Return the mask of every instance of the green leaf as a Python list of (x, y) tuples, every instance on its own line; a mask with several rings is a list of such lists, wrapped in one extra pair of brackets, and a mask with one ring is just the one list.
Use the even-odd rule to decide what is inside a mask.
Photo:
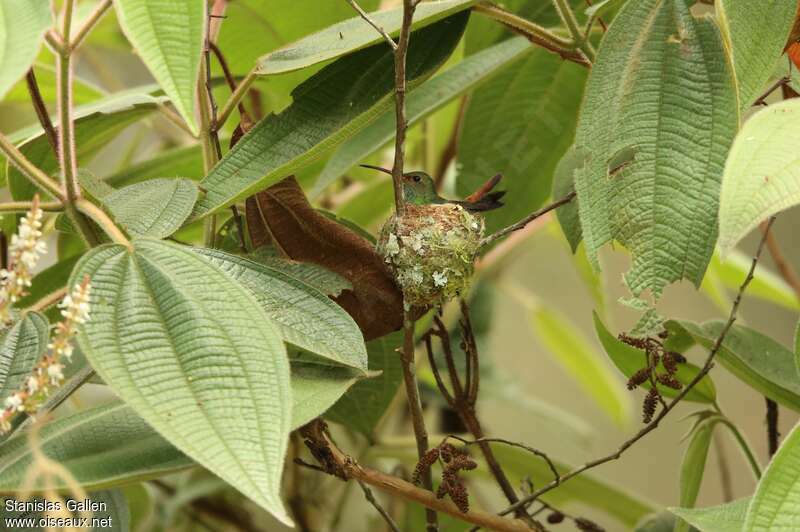
[(20, 78), (24, 76), (38, 54), (41, 46), (42, 38), (45, 32), (52, 25), (52, 15), (50, 2), (46, 0), (0, 0), (0, 101), (8, 91)]
[[(595, 329), (599, 339), (609, 357), (625, 377), (629, 378), (637, 371), (646, 365), (645, 353), (638, 349), (623, 342), (612, 335), (602, 322), (597, 314), (593, 313)], [(716, 390), (711, 377), (707, 375), (690, 390), (684, 398), (685, 401), (712, 404), (716, 401)], [(675, 377), (680, 382), (685, 385), (691, 382), (700, 371), (699, 367), (687, 362), (679, 364)], [(674, 397), (680, 392), (657, 383), (658, 391), (665, 397)], [(640, 386), (646, 390), (650, 390), (650, 382), (645, 382)], [(663, 370), (663, 364), (658, 367)]]
[[(407, 99), (407, 118), (410, 126), (426, 116), (434, 112), (459, 95), (467, 92), (518, 58), (529, 55), (534, 50), (525, 38), (517, 37), (492, 47), (461, 61), (451, 68), (427, 81), (410, 93)], [(326, 164), (315, 185), (312, 195), (319, 192), (341, 175), (392, 139), (395, 133), (395, 118), (394, 111), (388, 111), (345, 143), (333, 154)]]
[(250, 291), (270, 319), (278, 328), (284, 341), (314, 353), (331, 361), (363, 371), (367, 371), (368, 357), (363, 337), (357, 325), (345, 311), (324, 294), (312, 287), (276, 269), (218, 250), (195, 248), (193, 250)]
[(132, 237), (145, 236), (158, 239), (165, 238), (178, 230), (191, 213), (198, 196), (198, 189), (195, 183), (186, 179), (151, 179), (116, 190), (103, 198), (103, 202), (115, 219)]
[[(57, 98), (57, 82), (56, 71), (53, 66), (36, 62), (33, 66), (37, 82), (42, 98), (46, 102), (55, 102)], [(73, 105), (80, 105), (86, 104), (99, 99), (107, 95), (105, 91), (91, 82), (73, 74)], [(2, 99), (3, 103), (22, 103), (30, 106), (31, 99), (26, 82), (23, 78), (15, 84)]]
[(169, 0), (118, 0), (114, 2), (120, 26), (138, 54), (194, 134), (198, 133), (196, 114), (197, 85), (203, 41), (205, 35), (206, 1), (176, 2)]
[[(44, 512), (28, 511), (23, 507), (21, 511), (9, 511), (6, 505), (0, 506), (0, 521), (8, 526), (7, 530), (13, 530), (17, 532), (40, 532), (44, 530), (86, 530), (94, 532), (130, 532), (130, 518), (127, 500), (121, 490), (106, 490), (87, 493), (88, 500), (99, 509), (93, 512), (90, 508), (84, 508), (85, 512), (79, 511), (68, 511), (66, 505), (69, 498), (65, 497), (59, 504), (63, 505), (60, 509), (74, 521), (75, 527), (58, 526), (56, 519), (63, 519), (62, 515), (51, 517)], [(26, 502), (36, 501), (40, 504), (58, 502), (50, 498), (33, 497)], [(53, 519), (50, 526), (39, 526), (47, 523), (46, 517)], [(87, 519), (85, 527), (80, 520), (85, 513)], [(17, 520), (18, 525), (10, 525), (11, 520)], [(74, 501), (81, 504), (84, 500)]]
[[(352, 18), (332, 25), (320, 31), (270, 53), (259, 59), (255, 72), (259, 75), (273, 75), (300, 69), (349, 54), (374, 44), (384, 44), (384, 38), (361, 17), (357, 15)], [(422, 3), (415, 10), (412, 28), (416, 30), (434, 23), (459, 11), (470, 8), (478, 0), (444, 0), (439, 2)], [(393, 9), (369, 13), (371, 20), (389, 34), (393, 36), (399, 35), (403, 10), (401, 6)]]
[(739, 133), (730, 151), (725, 167), (720, 200), (719, 229), (719, 245), (723, 254), (729, 251), (750, 231), (762, 221), (783, 210), (797, 205), (800, 201), (800, 153), (796, 148), (796, 140), (800, 134), (800, 101), (793, 99), (768, 106), (750, 118)]
[(362, 382), (368, 382), (372, 379), (364, 379), (364, 374), (346, 367), (311, 363), (293, 359), (291, 366), (292, 371), (291, 380), (293, 402), (292, 407), (292, 429), (297, 429), (323, 414), (333, 407), (352, 386), (357, 386)]
[[(574, 191), (574, 173), (585, 163), (585, 159), (578, 152), (572, 145), (563, 156), (556, 167), (554, 173), (552, 189), (552, 195), (553, 199), (559, 199)], [(577, 198), (569, 203), (560, 207), (556, 211), (557, 219), (573, 253), (575, 253), (582, 239)]]
[[(724, 367), (742, 381), (762, 394), (787, 407), (800, 412), (800, 383), (795, 366), (794, 354), (774, 340), (752, 329), (734, 324), (728, 332), (716, 357)], [(714, 321), (706, 322), (701, 325), (686, 321), (669, 321), (666, 326), (670, 330), (681, 329), (690, 335), (698, 343), (707, 349), (712, 347), (724, 326), (723, 321)]]
[(378, 376), (358, 382), (328, 410), (325, 417), (358, 431), (372, 440), (376, 428), (392, 401), (402, 380), (402, 371), (400, 357), (396, 350), (402, 343), (402, 332), (395, 332), (366, 343), (369, 360), (369, 370), (382, 372)]
[(744, 523), (746, 512), (751, 499), (747, 497), (728, 503), (716, 506), (696, 509), (688, 508), (669, 508), (669, 511), (680, 517), (702, 532), (742, 532), (742, 527)]
[(677, 520), (676, 516), (666, 511), (662, 511), (658, 513), (646, 516), (636, 524), (634, 532), (673, 532), (674, 527)]
[[(111, 139), (127, 127), (153, 111), (163, 102), (163, 98), (156, 98), (136, 90), (132, 90), (115, 94), (104, 99), (75, 109), (75, 136), (78, 161), (84, 162), (108, 144)], [(40, 126), (15, 133), (12, 137), (23, 142), (18, 146), (24, 155), (47, 174), (55, 174), (58, 170), (58, 162), (48, 141)], [(13, 166), (7, 169), (10, 192), (15, 200), (30, 200), (37, 189)], [(53, 124), (58, 128), (58, 121)]]
[(772, 459), (758, 485), (748, 508), (743, 532), (753, 532), (784, 530), (794, 530), (800, 520), (800, 423), (788, 435)]
[(313, 263), (293, 261), (277, 255), (277, 250), (270, 247), (263, 247), (255, 250), (249, 254), (248, 259), (273, 269), (277, 270), (306, 284), (329, 296), (337, 296), (344, 290), (353, 290), (352, 284), (348, 280), (336, 273), (324, 267)]
[(554, 311), (543, 308), (531, 309), (530, 317), (536, 336), (567, 372), (572, 377), (577, 381), (586, 393), (593, 398), (601, 409), (620, 426), (625, 426), (629, 423), (631, 411), (630, 398), (619, 379), (602, 359), (601, 355), (590, 345), (583, 334), (569, 321)]
[(716, 6), (717, 18), (733, 63), (739, 95), (739, 107), (743, 111), (748, 109), (767, 83), (783, 53), (794, 20), (797, 7), (797, 0), (764, 0), (756, 3), (738, 0), (721, 0)]
[[(690, 0), (644, 0), (626, 3), (604, 36), (588, 84), (574, 144), (588, 156), (587, 163), (574, 174), (583, 236), (590, 261), (599, 269), (597, 254), (603, 245), (616, 239), (631, 252), (633, 264), (625, 278), (628, 286), (636, 297), (648, 288), (657, 298), (667, 284), (686, 278), (699, 286), (714, 249), (719, 186), (725, 157), (738, 126), (738, 110), (733, 78), (717, 28), (708, 18), (696, 18), (690, 11)], [(619, 155), (626, 153), (633, 155), (620, 166)]]
[(500, 172), (504, 177), (499, 187), (506, 190), (503, 208), (485, 214), (487, 233), (514, 223), (540, 206), (549, 197), (554, 171), (559, 161), (572, 143), (588, 70), (543, 49), (535, 49), (510, 65), (488, 82), (475, 90), (465, 111), (459, 139), (456, 190), (462, 198), (476, 191), (487, 179)]
[(49, 323), (46, 317), (37, 312), (26, 312), (23, 317), (12, 326), (0, 332), (0, 398), (6, 398), (19, 389), (22, 385), (25, 378), (29, 375), (41, 356), (45, 352), (49, 339)]
[(171, 178), (179, 176), (197, 181), (203, 177), (203, 164), (201, 148), (198, 144), (162, 151), (150, 159), (123, 168), (105, 179), (108, 184), (117, 188), (156, 178), (166, 177)]
[[(700, 422), (693, 428), (690, 440), (685, 451), (681, 465), (680, 474), (680, 494), (679, 503), (682, 508), (691, 508), (695, 505), (705, 471), (705, 466), (715, 426), (720, 420), (717, 416), (712, 416)], [(689, 524), (685, 521), (679, 521), (674, 528), (674, 532), (689, 532)]]
[(162, 241), (139, 239), (130, 250), (120, 245), (103, 245), (88, 252), (75, 267), (70, 286), (88, 276), (92, 283), (91, 320), (82, 326), (78, 343), (98, 375), (129, 405), (172, 444), (284, 522), (290, 522), (279, 496), (280, 480), (291, 420), (290, 369), (281, 337), (250, 293), (208, 262), (185, 247)]
[[(270, 116), (261, 121), (229, 151), (201, 183), (208, 192), (197, 204), (195, 216), (204, 216), (275, 183), (357, 133), (391, 107), (394, 75), (393, 52), (386, 44), (378, 44), (335, 61), (293, 91), (294, 103), (279, 115)], [(407, 62), (407, 78), (411, 89), (431, 75), (446, 59), (458, 43), (469, 15), (465, 12), (457, 14), (435, 24), (414, 32), (410, 40)]]

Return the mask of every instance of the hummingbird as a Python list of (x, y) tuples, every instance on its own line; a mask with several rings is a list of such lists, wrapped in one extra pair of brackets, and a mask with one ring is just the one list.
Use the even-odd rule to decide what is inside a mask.
[[(498, 174), (489, 179), (474, 192), (462, 200), (452, 200), (441, 197), (437, 192), (433, 178), (427, 173), (420, 171), (403, 173), (403, 189), (406, 202), (417, 205), (440, 204), (456, 204), (471, 212), (481, 212), (493, 210), (504, 205), (500, 200), (506, 191), (492, 191), (502, 178), (502, 174)], [(359, 166), (380, 171), (392, 175), (391, 171), (381, 167), (363, 164)]]

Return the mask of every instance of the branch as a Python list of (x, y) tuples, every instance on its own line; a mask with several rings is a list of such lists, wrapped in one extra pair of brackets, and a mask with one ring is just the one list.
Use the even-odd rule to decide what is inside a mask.
[(344, 454), (326, 435), (324, 422), (317, 420), (299, 429), (310, 451), (320, 463), (326, 473), (344, 480), (357, 480), (391, 495), (409, 501), (416, 502), (432, 510), (444, 513), (463, 521), (501, 532), (530, 532), (530, 528), (522, 521), (515, 519), (506, 519), (480, 511), (473, 510), (463, 513), (451, 502), (444, 499), (438, 499), (433, 492), (418, 487), (402, 479), (359, 464), (351, 457)]
[(483, 247), (490, 244), (498, 239), (503, 237), (512, 232), (522, 229), (529, 223), (543, 215), (561, 206), (571, 202), (576, 196), (574, 190), (562, 198), (542, 208), (516, 223), (486, 237), (481, 241), (480, 246)]
[(768, 397), (765, 397), (766, 403), (766, 420), (767, 428), (768, 454), (771, 459), (779, 448), (779, 441), (780, 435), (778, 429), (778, 425), (779, 411), (777, 403)]
[(363, 19), (379, 33), (394, 51), (396, 51), (398, 47), (397, 43), (386, 33), (382, 27), (378, 26), (358, 4), (355, 0), (346, 0), (358, 13)]
[[(33, 204), (33, 202), (27, 201), (15, 201), (10, 202), (0, 203), (0, 212), (26, 212), (30, 211)], [(60, 202), (40, 202), (38, 206), (40, 209), (46, 212), (58, 212), (63, 211), (64, 207)]]
[(26, 81), (29, 93), (38, 119), (52, 148), (54, 154), (58, 159), (58, 143), (57, 134), (49, 115), (45, 104), (41, 95), (35, 75), (33, 67), (31, 67), (26, 76)]
[(595, 59), (595, 50), (589, 41), (588, 34), (584, 34), (581, 30), (576, 19), (571, 6), (567, 0), (553, 0), (553, 3), (560, 17), (566, 26), (573, 40), (574, 44), (583, 54), (590, 63), (593, 63)]
[(357, 480), (357, 481), (363, 492), (367, 501), (377, 510), (384, 519), (390, 529), (394, 532), (400, 532), (400, 529), (389, 514), (380, 504), (375, 498), (370, 488), (361, 480)]
[[(209, 41), (209, 49), (213, 52), (218, 63), (221, 69), (232, 94), (237, 90), (237, 83), (221, 50), (213, 41)], [(251, 123), (253, 122), (243, 103), (240, 100), (237, 104), (241, 118)], [(215, 129), (219, 131), (219, 124), (215, 120)]]
[(237, 106), (257, 77), (255, 70), (251, 70), (246, 76), (238, 85), (226, 102), (221, 111), (219, 112), (216, 124), (216, 128), (220, 130), (230, 115)]
[(546, 453), (528, 445), (501, 438), (491, 437), (484, 437), (473, 440), (469, 440), (455, 435), (448, 435), (447, 438), (455, 439), (467, 445), (471, 445), (485, 443), (499, 443), (514, 447), (520, 448), (529, 452), (545, 460), (549, 468), (553, 474), (556, 481), (560, 481), (561, 478), (556, 466)]
[[(669, 413), (709, 372), (713, 366), (714, 358), (721, 347), (728, 332), (736, 320), (738, 311), (744, 292), (753, 279), (756, 267), (766, 242), (766, 235), (762, 237), (748, 273), (740, 288), (733, 304), (727, 321), (712, 347), (701, 370), (654, 418), (649, 424), (644, 427), (632, 437), (621, 444), (615, 452), (587, 463), (552, 481), (545, 486), (533, 492), (515, 504), (503, 510), (499, 515), (504, 515), (528, 504), (567, 481), (588, 470), (611, 461), (619, 459), (624, 452), (645, 436), (654, 430)], [(769, 231), (775, 219), (774, 215), (767, 223), (765, 233)]]
[(96, 7), (86, 20), (83, 26), (78, 31), (75, 36), (71, 41), (69, 47), (73, 49), (77, 48), (82, 42), (91, 30), (97, 23), (106, 11), (112, 6), (112, 0), (102, 0)]
[(17, 169), (30, 181), (35, 185), (60, 200), (64, 201), (64, 194), (60, 186), (51, 178), (36, 166), (4, 135), (0, 133), (0, 150)]

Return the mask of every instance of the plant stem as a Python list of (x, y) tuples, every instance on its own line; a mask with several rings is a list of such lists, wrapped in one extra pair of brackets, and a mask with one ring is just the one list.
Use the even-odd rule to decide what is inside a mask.
[(26, 309), (28, 311), (41, 311), (61, 301), (68, 293), (67, 287), (65, 286), (46, 295), (40, 299), (35, 303)]
[[(755, 270), (766, 242), (766, 235), (761, 240), (752, 261), (750, 269), (745, 279), (741, 285), (731, 309), (728, 319), (712, 347), (702, 368), (692, 380), (655, 416), (651, 422), (641, 429), (632, 437), (621, 444), (617, 450), (603, 457), (590, 461), (542, 487), (519, 501), (503, 510), (499, 515), (504, 515), (533, 502), (542, 495), (554, 489), (569, 480), (592, 468), (620, 458), (624, 452), (648, 434), (657, 428), (660, 423), (669, 413), (709, 372), (714, 364), (714, 357), (721, 348), (724, 340), (736, 319), (739, 307), (745, 291), (753, 279)], [(768, 232), (775, 220), (774, 216), (769, 219), (765, 232)]]
[(245, 77), (238, 85), (235, 90), (228, 99), (218, 115), (216, 127), (221, 128), (242, 99), (247, 93), (257, 76), (254, 68)]
[(96, 7), (86, 20), (83, 25), (78, 31), (70, 42), (70, 48), (75, 49), (80, 45), (91, 30), (97, 23), (106, 11), (112, 6), (112, 0), (102, 0)]
[(778, 429), (778, 424), (779, 410), (776, 402), (769, 398), (765, 397), (766, 403), (766, 420), (767, 430), (768, 454), (770, 458), (774, 456), (778, 449), (780, 435)]
[(713, 436), (713, 442), (716, 453), (718, 467), (720, 475), (721, 488), (724, 502), (729, 502), (733, 500), (733, 496), (730, 469), (725, 448), (724, 443), (719, 434), (715, 433)]
[(4, 135), (0, 133), (0, 150), (17, 169), (30, 181), (35, 185), (60, 200), (64, 201), (64, 193), (60, 186), (52, 179), (25, 157), (19, 149)]
[(523, 228), (529, 223), (543, 215), (557, 208), (570, 202), (577, 196), (574, 190), (562, 198), (540, 209), (514, 224), (496, 232), (486, 237), (481, 241), (480, 246), (483, 247), (508, 234)]
[(382, 27), (378, 26), (358, 4), (355, 0), (346, 0), (368, 24), (374, 28), (384, 39), (391, 48), (396, 51), (398, 46), (391, 37), (385, 31)]
[(584, 55), (589, 62), (593, 63), (595, 59), (595, 51), (588, 38), (588, 34), (584, 34), (581, 30), (571, 7), (567, 0), (552, 0), (560, 17), (566, 26), (572, 38), (575, 45)]
[[(211, 108), (212, 104), (208, 87), (203, 74), (198, 79), (197, 89), (198, 93), (200, 116), (200, 137), (203, 156), (204, 168), (204, 175), (208, 175), (211, 169), (217, 163), (217, 152), (213, 137), (213, 129), (217, 126), (211, 122)], [(204, 246), (213, 248), (216, 234), (216, 215), (210, 215), (204, 221)], [(208, 62), (208, 46), (206, 41), (205, 50), (201, 60), (201, 72), (206, 72), (209, 67)]]
[(75, 206), (79, 212), (86, 215), (99, 225), (108, 236), (115, 242), (131, 249), (131, 243), (125, 235), (107, 214), (101, 208), (84, 198), (82, 198), (76, 201)]
[(52, 148), (54, 154), (58, 159), (58, 140), (56, 131), (51, 120), (47, 109), (40, 92), (33, 68), (32, 66), (26, 76), (26, 82), (31, 99), (38, 119)]
[[(0, 212), (26, 212), (30, 211), (33, 204), (33, 202), (27, 201), (14, 201), (10, 202), (0, 203)], [(60, 212), (64, 210), (63, 204), (59, 202), (40, 202), (38, 206), (41, 209), (46, 212)]]
[(726, 418), (724, 418), (722, 422), (727, 426), (747, 460), (756, 479), (760, 479), (762, 473), (760, 465), (752, 449), (738, 428), (733, 422)]

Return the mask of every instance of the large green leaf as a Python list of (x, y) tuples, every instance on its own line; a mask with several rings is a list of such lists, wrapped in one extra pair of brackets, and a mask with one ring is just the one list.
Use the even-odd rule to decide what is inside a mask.
[(24, 380), (31, 372), (34, 366), (46, 349), (49, 338), (49, 323), (46, 317), (36, 312), (28, 312), (11, 327), (6, 329), (0, 333), (0, 398), (4, 399), (20, 388)]
[(129, 405), (171, 443), (284, 522), (290, 522), (279, 496), (281, 474), (291, 420), (290, 370), (281, 337), (250, 293), (206, 260), (186, 248), (163, 241), (139, 239), (128, 249), (119, 245), (105, 245), (91, 250), (75, 267), (70, 286), (88, 276), (92, 283), (92, 319), (83, 326), (78, 343), (98, 375)]
[[(208, 192), (198, 203), (194, 213), (198, 216), (204, 216), (268, 186), (312, 161), (322, 153), (354, 135), (391, 106), (394, 72), (393, 51), (384, 44), (378, 44), (338, 60), (298, 87), (293, 93), (294, 103), (279, 115), (269, 116), (260, 122), (236, 144), (201, 183)], [(410, 86), (414, 87), (433, 73), (451, 53), (461, 36), (469, 14), (460, 13), (413, 33), (409, 46), (407, 76)]]
[[(80, 521), (84, 513), (79, 511), (66, 511), (66, 508), (61, 508), (74, 522), (75, 527), (70, 527), (59, 525), (57, 519), (61, 518), (61, 514), (50, 522), (50, 526), (41, 526), (48, 524), (46, 512), (29, 511), (23, 506), (21, 511), (9, 511), (9, 507), (0, 507), (0, 521), (10, 530), (17, 532), (41, 532), (45, 530), (85, 530), (93, 532), (130, 532), (130, 516), (126, 496), (119, 490), (105, 490), (87, 493), (87, 497), (98, 510), (94, 511), (88, 508), (85, 513), (87, 518), (85, 525)], [(30, 500), (40, 504), (57, 502), (50, 499), (43, 499), (39, 497), (35, 497)], [(66, 503), (67, 498), (62, 504)]]
[(569, 375), (579, 383), (586, 393), (594, 399), (602, 410), (619, 425), (625, 426), (630, 422), (631, 406), (630, 398), (619, 379), (600, 355), (573, 324), (555, 311), (541, 307), (532, 310), (530, 316), (536, 337), (553, 355)]
[[(89, 490), (117, 486), (161, 476), (194, 466), (195, 462), (177, 449), (140, 418), (130, 406), (116, 400), (109, 403), (60, 418), (41, 428), (40, 437), (43, 451), (49, 456), (55, 458), (68, 469), (82, 487)], [(292, 362), (291, 375), (292, 399), (292, 429), (297, 429), (323, 413), (343, 395), (361, 376), (347, 368)], [(17, 434), (0, 446), (0, 494), (18, 492), (24, 483), (25, 474), (32, 461), (31, 451), (26, 434)], [(55, 484), (55, 488), (65, 488), (62, 481)]]
[(369, 438), (373, 437), (374, 431), (396, 394), (402, 378), (402, 373), (400, 357), (396, 350), (402, 343), (402, 333), (396, 332), (366, 343), (369, 360), (369, 370), (380, 371), (380, 375), (357, 383), (327, 411), (326, 417), (360, 432)]
[(7, 92), (27, 71), (39, 52), (43, 35), (52, 23), (52, 14), (49, 0), (0, 0), (0, 101)]
[[(383, 37), (361, 17), (357, 15), (352, 18), (332, 25), (320, 31), (270, 53), (259, 59), (255, 72), (260, 75), (272, 75), (300, 69), (348, 54), (374, 44), (383, 42)], [(431, 24), (475, 4), (478, 0), (443, 0), (420, 4), (415, 11), (412, 28), (417, 29)], [(393, 36), (399, 34), (402, 19), (403, 7), (397, 7), (393, 9), (368, 14), (371, 20), (389, 34)]]
[(113, 187), (122, 187), (151, 179), (165, 177), (169, 178), (182, 177), (194, 180), (200, 180), (203, 176), (203, 164), (201, 146), (197, 145), (192, 145), (185, 147), (175, 148), (162, 151), (150, 159), (128, 166), (109, 176), (104, 180)]
[[(104, 99), (75, 109), (75, 138), (78, 162), (82, 163), (108, 144), (109, 140), (133, 123), (155, 110), (158, 104), (162, 103), (164, 99), (133, 90), (115, 94)], [(58, 169), (58, 162), (48, 141), (40, 127), (19, 132), (13, 136), (23, 142), (19, 147), (21, 152), (32, 162), (48, 174), (54, 174)], [(7, 169), (10, 192), (15, 200), (30, 200), (37, 190), (14, 166)], [(54, 125), (58, 127), (57, 120)]]
[(195, 114), (197, 109), (197, 85), (206, 21), (206, 0), (195, 0), (188, 2), (177, 2), (170, 0), (116, 0), (114, 4), (122, 30), (150, 71), (192, 131), (197, 135), (198, 127)]
[(574, 174), (582, 229), (588, 256), (596, 268), (598, 249), (615, 239), (631, 251), (633, 264), (625, 279), (634, 296), (649, 288), (658, 297), (667, 284), (685, 278), (699, 285), (713, 251), (717, 235), (716, 216), (724, 159), (738, 125), (738, 109), (732, 73), (718, 32), (709, 18), (696, 18), (690, 11), (690, 0), (644, 0), (626, 3), (603, 38), (590, 78), (574, 144), (587, 156), (587, 163)]
[[(552, 190), (552, 195), (554, 199), (562, 198), (574, 191), (574, 172), (585, 162), (573, 145), (566, 152), (558, 163), (554, 171)], [(556, 210), (557, 220), (574, 254), (577, 250), (582, 238), (577, 198)]]
[(797, 0), (762, 0), (758, 2), (751, 2), (739, 0), (720, 0), (715, 7), (721, 30), (731, 55), (738, 88), (740, 109), (744, 110), (748, 109), (767, 83), (781, 57), (791, 29), (797, 7)]
[(363, 337), (357, 325), (345, 311), (324, 294), (299, 280), (276, 269), (218, 250), (194, 248), (194, 250), (251, 292), (272, 322), (277, 325), (285, 341), (335, 362), (363, 371), (367, 371), (368, 357)]
[(474, 92), (465, 111), (459, 139), (456, 190), (462, 196), (469, 195), (495, 174), (502, 173), (504, 177), (499, 188), (508, 191), (503, 199), (504, 207), (486, 214), (487, 231), (491, 232), (515, 222), (539, 207), (550, 194), (553, 175), (556, 166), (573, 141), (587, 70), (575, 63), (564, 61), (558, 56), (541, 49), (537, 49), (505, 68), (502, 72)]
[(711, 507), (693, 509), (691, 508), (669, 508), (670, 511), (683, 519), (695, 527), (701, 532), (742, 532), (742, 527), (744, 523), (746, 512), (751, 499), (749, 498), (744, 498), (728, 503)]
[[(800, 412), (800, 380), (797, 375), (793, 353), (771, 338), (752, 329), (734, 324), (728, 332), (716, 357), (725, 368), (741, 380), (762, 394), (787, 407)], [(709, 321), (701, 325), (686, 321), (671, 321), (666, 324), (668, 329), (676, 334), (687, 333), (698, 343), (707, 349), (711, 349), (724, 326), (723, 321)]]
[[(470, 90), (516, 59), (529, 54), (534, 50), (526, 39), (519, 37), (497, 45), (462, 61), (451, 68), (427, 81), (410, 93), (407, 102), (407, 119), (411, 125), (437, 110), (457, 96)], [(327, 162), (315, 185), (314, 192), (318, 192), (353, 166), (391, 140), (396, 132), (394, 111), (389, 111), (338, 148)]]
[(784, 530), (788, 531), (795, 530), (800, 522), (800, 423), (792, 431), (786, 438), (766, 469), (747, 510), (745, 524), (742, 530), (746, 532), (755, 532)]
[(796, 140), (800, 134), (800, 100), (793, 99), (768, 106), (748, 120), (737, 137), (730, 151), (725, 167), (720, 200), (719, 226), (720, 232), (719, 244), (723, 253), (729, 250), (752, 229), (769, 216), (800, 203), (800, 154), (796, 146)]
[[(680, 492), (679, 503), (682, 508), (691, 508), (695, 505), (705, 471), (705, 467), (715, 426), (720, 420), (712, 416), (700, 422), (693, 428), (689, 442), (683, 456), (680, 472)], [(674, 532), (689, 532), (689, 524), (685, 521), (679, 521), (674, 528)]]
[(278, 255), (278, 251), (274, 247), (265, 246), (252, 251), (247, 258), (272, 269), (277, 270), (314, 288), (328, 296), (338, 296), (344, 290), (352, 290), (353, 286), (349, 281), (335, 272), (319, 265), (308, 262), (300, 262), (291, 260)]
[(149, 180), (134, 184), (115, 191), (103, 198), (103, 202), (113, 215), (115, 220), (132, 236), (145, 236), (159, 239), (169, 236), (178, 230), (191, 213), (198, 196), (197, 185), (188, 179), (162, 179)]
[[(596, 333), (607, 354), (622, 373), (629, 379), (637, 371), (646, 365), (646, 357), (644, 352), (623, 342), (612, 335), (601, 321), (598, 315), (594, 312), (593, 316)], [(707, 375), (688, 392), (684, 400), (694, 402), (712, 404), (716, 401), (716, 390), (711, 377)], [(684, 385), (688, 384), (696, 377), (700, 370), (696, 365), (687, 362), (679, 364), (675, 378)], [(665, 397), (674, 397), (680, 392), (657, 383), (658, 391)], [(651, 386), (649, 382), (642, 383), (642, 388), (649, 390)], [(663, 363), (658, 366), (663, 371)]]

